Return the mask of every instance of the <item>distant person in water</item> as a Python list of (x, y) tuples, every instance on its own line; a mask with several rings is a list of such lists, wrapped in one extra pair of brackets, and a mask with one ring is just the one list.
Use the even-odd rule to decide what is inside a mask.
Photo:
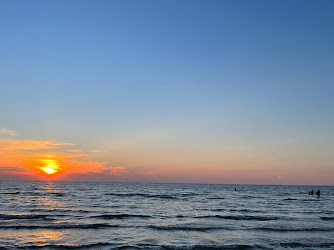
[(315, 194), (314, 193), (313, 189), (312, 191), (311, 189), (311, 195)]
[(234, 190), (235, 191), (237, 191), (236, 187)]
[(320, 197), (320, 191), (319, 189), (316, 193), (317, 196)]

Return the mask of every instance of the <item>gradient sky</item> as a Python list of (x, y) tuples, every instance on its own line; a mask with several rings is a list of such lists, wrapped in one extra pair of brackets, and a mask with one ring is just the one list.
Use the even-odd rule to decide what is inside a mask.
[[(0, 5), (0, 180), (126, 181), (276, 184), (334, 184), (334, 1), (203, 1), (178, 0), (144, 1), (83, 1), (35, 1), (1, 0)], [(57, 166), (58, 173), (47, 176), (41, 169), (43, 164)]]

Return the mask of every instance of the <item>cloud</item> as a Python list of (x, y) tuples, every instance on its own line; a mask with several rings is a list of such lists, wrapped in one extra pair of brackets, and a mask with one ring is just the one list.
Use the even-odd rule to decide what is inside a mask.
[(126, 168), (122, 167), (108, 167), (107, 172), (109, 174), (113, 176), (118, 176), (128, 174), (129, 172)]
[(23, 168), (15, 167), (1, 167), (0, 169), (0, 173), (5, 172), (15, 172), (24, 171), (24, 170)]
[(63, 146), (73, 145), (74, 144), (65, 143), (61, 143), (50, 141), (46, 141), (28, 140), (24, 140), (4, 139), (0, 139), (0, 151), (9, 151), (16, 150), (14, 151), (29, 150), (33, 150), (31, 151), (38, 150), (55, 148)]
[[(95, 161), (89, 161), (89, 156), (85, 154), (80, 153), (80, 150), (66, 150), (66, 146), (71, 146), (71, 143), (62, 143), (51, 141), (31, 140), (0, 139), (0, 171), (1, 175), (14, 176), (20, 171), (21, 174), (28, 177), (41, 179), (52, 176), (53, 180), (69, 180), (69, 176), (76, 176), (87, 175), (101, 179), (103, 175), (115, 177), (125, 175), (129, 172), (124, 167), (116, 166), (109, 166), (107, 163)], [(45, 170), (50, 168), (56, 171), (53, 174), (49, 176)]]
[(0, 128), (0, 136), (1, 134), (3, 135), (16, 136), (18, 133), (13, 130), (8, 129), (4, 128)]
[(81, 152), (81, 150), (77, 149), (71, 149), (67, 150), (67, 152)]
[(107, 169), (103, 170), (99, 172), (95, 172), (77, 173), (71, 173), (65, 176), (64, 176), (63, 180), (66, 181), (77, 181), (94, 182), (98, 181), (102, 182), (119, 181), (126, 181), (127, 176), (129, 172), (128, 172), (126, 168), (122, 167), (110, 167)]

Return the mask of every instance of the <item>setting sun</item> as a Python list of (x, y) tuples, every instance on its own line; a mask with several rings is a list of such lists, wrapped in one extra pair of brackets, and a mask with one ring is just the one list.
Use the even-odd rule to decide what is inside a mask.
[(53, 174), (57, 172), (57, 170), (53, 168), (49, 167), (45, 167), (41, 169), (47, 174)]
[[(40, 167), (41, 170), (45, 173), (49, 175), (55, 174), (59, 169), (59, 162), (57, 160), (51, 159), (39, 159), (39, 161), (43, 163), (44, 166)], [(45, 155), (45, 156), (50, 158), (55, 156), (53, 155), (49, 154), (51, 155)]]

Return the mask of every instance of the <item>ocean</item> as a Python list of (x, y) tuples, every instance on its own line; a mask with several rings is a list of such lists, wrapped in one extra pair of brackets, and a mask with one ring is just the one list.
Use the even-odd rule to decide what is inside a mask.
[[(108, 183), (51, 182), (20, 182), (0, 181), (0, 249), (34, 248), (51, 249), (81, 248), (92, 249), (334, 249), (334, 186), (299, 186), (180, 184)], [(312, 189), (322, 191), (320, 196), (307, 194)]]

